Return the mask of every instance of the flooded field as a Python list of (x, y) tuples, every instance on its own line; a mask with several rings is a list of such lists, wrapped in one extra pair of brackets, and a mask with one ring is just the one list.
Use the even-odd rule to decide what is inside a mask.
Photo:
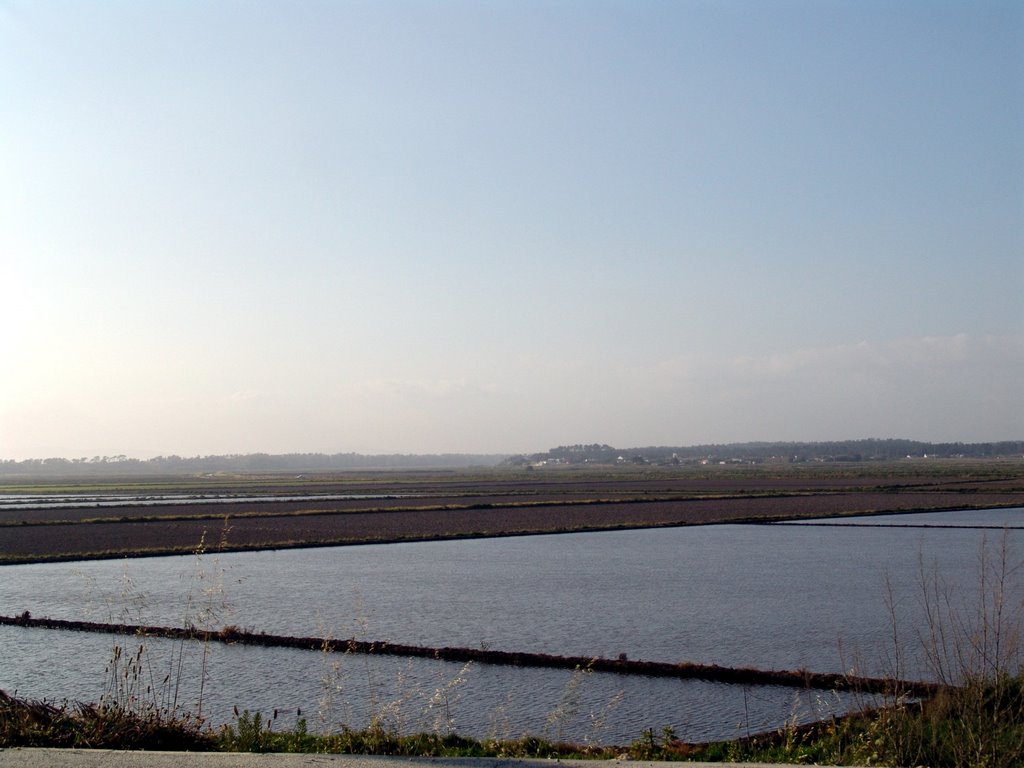
[(1001, 470), (954, 464), (935, 470), (928, 466), (845, 468), (752, 468), (704, 470), (596, 470), (553, 472), (500, 471), (339, 473), (322, 476), (277, 476), (262, 478), (177, 478), (124, 484), (28, 486), (0, 496), (0, 563), (187, 553), (202, 545), (208, 550), (234, 551), (641, 528), (746, 521), (772, 521), (874, 513), (1024, 506), (1024, 484), (1013, 469)]
[[(887, 583), (891, 586), (912, 676), (927, 677), (929, 669), (913, 652), (923, 619), (918, 598), (922, 569), (935, 569), (967, 606), (977, 599), (977, 567), (982, 547), (1004, 546), (1017, 558), (1022, 553), (1024, 508), (855, 519), (845, 526), (716, 525), (695, 527), (156, 558), (6, 566), (0, 584), (0, 613), (165, 624), (233, 625), (271, 633), (348, 637), (434, 646), (458, 646), (737, 666), (883, 674), (892, 655)], [(857, 704), (848, 695), (770, 687), (752, 687), (595, 673), (468, 666), (438, 662), (190, 643), (193, 673), (180, 694), (195, 705), (198, 655), (205, 656), (204, 711), (214, 720), (230, 719), (233, 707), (293, 713), (298, 710), (358, 726), (386, 711), (413, 724), (437, 715), (437, 696), (446, 699), (446, 717), (471, 734), (542, 732), (614, 744), (637, 737), (638, 729), (671, 725), (685, 739), (725, 738), (799, 719), (815, 719)], [(104, 692), (103, 670), (113, 645), (136, 642), (129, 638), (0, 627), (5, 653), (0, 663), (0, 687), (32, 696), (96, 698)], [(175, 643), (148, 640), (160, 671)], [(917, 518), (920, 527), (875, 527)], [(1013, 598), (1024, 594), (1014, 581)]]

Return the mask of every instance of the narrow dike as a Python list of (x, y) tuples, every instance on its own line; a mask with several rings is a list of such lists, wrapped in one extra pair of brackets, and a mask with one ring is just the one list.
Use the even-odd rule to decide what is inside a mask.
[(694, 679), (732, 684), (785, 686), (797, 688), (876, 693), (892, 693), (896, 691), (913, 697), (931, 697), (941, 686), (930, 683), (813, 672), (804, 670), (786, 671), (728, 667), (685, 662), (677, 663), (631, 660), (624, 655), (614, 659), (598, 657), (572, 656), (453, 647), (425, 647), (378, 641), (340, 640), (328, 638), (283, 636), (244, 631), (230, 626), (218, 631), (209, 631), (191, 627), (173, 627), (103, 623), (32, 617), (27, 611), (19, 616), (0, 616), (0, 625), (59, 630), (224, 643), (268, 647), (291, 648), (318, 651), (425, 658), (463, 663), (472, 662), (496, 665), (576, 670), (583, 669), (617, 674)]

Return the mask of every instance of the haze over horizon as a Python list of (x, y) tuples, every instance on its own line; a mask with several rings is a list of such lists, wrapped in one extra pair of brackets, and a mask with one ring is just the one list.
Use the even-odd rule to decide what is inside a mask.
[(935, 442), (1024, 439), (1024, 5), (1013, 2), (588, 2), (198, 2), (194, 0), (84, 3), (35, 0), (0, 4), (0, 459), (270, 453), (521, 453), (577, 442), (637, 446), (900, 437)]

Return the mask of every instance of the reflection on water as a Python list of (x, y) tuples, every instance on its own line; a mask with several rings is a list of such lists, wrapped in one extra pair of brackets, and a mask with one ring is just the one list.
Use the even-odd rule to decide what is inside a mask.
[[(935, 564), (968, 606), (976, 597), (978, 553), (983, 541), (996, 542), (1004, 533), (971, 529), (724, 525), (686, 528), (408, 544), (4, 567), (0, 584), (0, 613), (160, 624), (235, 625), (278, 634), (326, 635), (434, 646), (450, 645), (577, 655), (590, 655), (773, 668), (882, 673), (892, 653), (885, 579), (892, 583), (904, 651), (914, 648), (923, 618), (918, 599), (922, 563)], [(610, 743), (636, 737), (642, 728), (672, 725), (687, 739), (733, 736), (744, 728), (775, 727), (792, 716), (809, 717), (834, 701), (811, 694), (794, 703), (792, 691), (592, 674), (570, 694), (570, 673), (476, 666), (451, 691), (460, 703), (453, 718), (459, 730), (487, 736), (504, 716), (512, 735), (550, 731), (547, 715), (569, 694), (578, 721), (564, 726), (579, 739), (599, 720)], [(324, 696), (325, 658), (310, 652), (218, 646), (212, 656), (204, 710), (221, 719), (232, 707), (312, 711)], [(0, 687), (38, 696), (97, 698), (112, 638), (6, 627), (1, 630)], [(433, 662), (341, 656), (339, 681), (327, 719), (363, 722), (387, 704), (415, 724), (438, 689), (459, 676), (460, 666)], [(1009, 529), (1006, 543), (1019, 554), (1022, 532)], [(944, 520), (971, 519), (972, 513), (948, 513)], [(907, 676), (925, 677), (927, 670), (918, 663)], [(1024, 594), (1015, 581), (1013, 595)]]

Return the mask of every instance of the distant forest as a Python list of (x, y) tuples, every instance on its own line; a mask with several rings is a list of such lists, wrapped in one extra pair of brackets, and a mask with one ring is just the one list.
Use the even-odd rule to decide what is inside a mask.
[(20, 461), (0, 459), (0, 476), (79, 476), (102, 475), (110, 476), (219, 473), (301, 472), (384, 469), (452, 469), (479, 466), (496, 466), (506, 459), (508, 455), (445, 454), (429, 455), (407, 454), (368, 455), (352, 453), (325, 454), (319, 453), (301, 453), (279, 454), (254, 453), (249, 454), (184, 457), (173, 455), (142, 460), (121, 455), (71, 459), (63, 458), (30, 459)]
[(983, 443), (932, 443), (902, 439), (862, 439), (858, 440), (819, 442), (760, 442), (700, 445), (684, 447), (648, 447), (624, 449), (600, 444), (561, 446), (541, 453), (511, 457), (504, 463), (521, 466), (559, 464), (635, 464), (766, 463), (842, 462), (887, 461), (911, 457), (969, 458), (1024, 457), (1024, 441), (1010, 441)]
[(932, 443), (900, 439), (863, 439), (858, 440), (823, 442), (760, 442), (669, 447), (617, 448), (604, 444), (560, 446), (541, 453), (510, 456), (506, 454), (386, 454), (370, 455), (351, 453), (326, 454), (318, 453), (219, 455), (184, 457), (173, 455), (141, 460), (121, 455), (74, 458), (54, 458), (0, 461), (0, 477), (125, 476), (176, 474), (286, 472), (320, 472), (346, 470), (382, 470), (451, 469), (474, 467), (528, 467), (570, 465), (678, 465), (691, 464), (843, 462), (884, 461), (908, 458), (971, 458), (1024, 457), (1024, 441), (977, 443)]

